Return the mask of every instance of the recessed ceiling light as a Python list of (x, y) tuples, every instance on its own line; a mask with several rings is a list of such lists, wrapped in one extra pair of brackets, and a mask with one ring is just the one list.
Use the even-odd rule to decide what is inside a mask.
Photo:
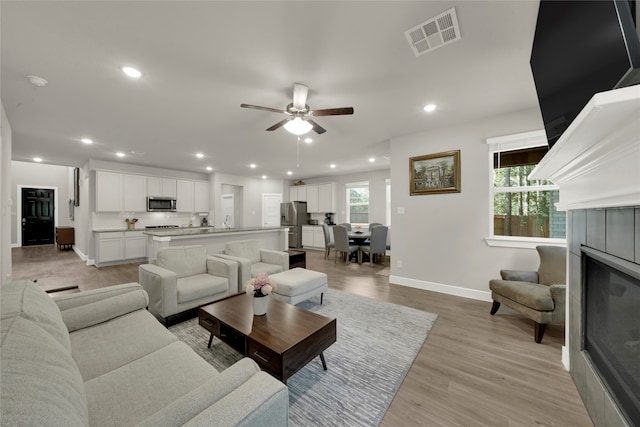
[(42, 162), (43, 159), (39, 157), (34, 157), (33, 160), (35, 162)]
[(330, 164), (330, 168), (336, 168), (336, 164)]
[(253, 163), (251, 164), (250, 165), (251, 168), (256, 168), (256, 164)]
[(124, 66), (120, 68), (125, 74), (132, 78), (138, 78), (142, 76), (142, 73), (138, 70), (132, 67), (126, 66)]
[(425, 105), (423, 109), (427, 112), (431, 112), (435, 110), (436, 109), (436, 105), (434, 104), (427, 104), (429, 105)]
[(262, 177), (263, 180), (267, 179), (267, 177), (268, 176), (264, 175)]
[(206, 169), (207, 171), (211, 171), (214, 169), (210, 166), (207, 166)]
[(94, 142), (91, 139), (87, 138), (82, 138), (81, 141), (85, 144), (91, 144)]
[(291, 171), (287, 171), (287, 175), (291, 175), (294, 173)]
[(310, 143), (314, 141), (313, 140), (312, 138), (305, 138), (304, 142), (306, 143)]
[(204, 156), (204, 154), (202, 153), (198, 153), (195, 155), (199, 158), (203, 158)]
[(373, 157), (371, 157), (367, 160), (370, 160), (368, 161), (372, 163), (375, 162), (376, 159)]
[(117, 156), (123, 158), (121, 157), (125, 157), (125, 153), (121, 152), (117, 152), (116, 154)]
[(25, 76), (31, 84), (38, 87), (42, 87), (46, 85), (48, 83), (47, 80), (41, 77), (33, 75), (32, 75)]

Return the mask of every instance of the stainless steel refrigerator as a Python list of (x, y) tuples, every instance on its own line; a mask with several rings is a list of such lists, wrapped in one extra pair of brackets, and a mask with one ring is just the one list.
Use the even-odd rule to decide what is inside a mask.
[(296, 201), (296, 202), (281, 203), (281, 226), (289, 226), (289, 248), (302, 248), (302, 231), (301, 229), (302, 225), (307, 225), (309, 220), (309, 215), (307, 212), (307, 202), (300, 202)]

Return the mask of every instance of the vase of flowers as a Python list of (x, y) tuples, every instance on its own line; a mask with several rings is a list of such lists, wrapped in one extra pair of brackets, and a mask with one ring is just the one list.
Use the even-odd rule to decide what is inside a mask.
[(267, 273), (259, 273), (256, 277), (249, 280), (245, 285), (245, 290), (248, 295), (251, 296), (253, 301), (254, 315), (259, 316), (265, 315), (268, 302), (267, 296), (273, 291), (275, 285), (273, 279), (271, 279)]

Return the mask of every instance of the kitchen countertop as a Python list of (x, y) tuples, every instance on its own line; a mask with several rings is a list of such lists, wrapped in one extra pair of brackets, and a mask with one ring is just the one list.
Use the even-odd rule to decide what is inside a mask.
[(91, 231), (96, 232), (134, 232), (145, 231), (145, 229), (143, 228), (127, 229), (129, 228), (115, 229), (111, 228), (113, 229), (95, 229)]
[(277, 230), (289, 228), (285, 226), (263, 227), (257, 226), (255, 227), (244, 227), (225, 229), (227, 228), (201, 227), (173, 228), (174, 229), (147, 229), (143, 230), (145, 234), (152, 236), (164, 237), (167, 236), (183, 236), (196, 235), (217, 234), (230, 233), (245, 232), (258, 231)]

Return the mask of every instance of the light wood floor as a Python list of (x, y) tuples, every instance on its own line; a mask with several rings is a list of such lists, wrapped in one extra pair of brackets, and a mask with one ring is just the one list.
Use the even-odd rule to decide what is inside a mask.
[[(307, 268), (327, 273), (331, 288), (407, 306), (437, 314), (438, 319), (392, 403), (381, 426), (398, 426), (593, 426), (568, 372), (562, 368), (560, 360), (564, 334), (563, 327), (549, 326), (541, 344), (534, 343), (532, 322), (503, 306), (494, 317), (489, 315), (490, 303), (389, 284), (387, 266), (334, 262), (332, 253), (330, 259), (324, 260), (322, 251), (307, 251)], [(98, 268), (86, 266), (72, 251), (61, 252), (51, 247), (13, 248), (13, 279), (36, 279), (44, 288), (76, 283), (84, 290), (137, 280), (137, 264)], [(394, 319), (379, 319), (386, 323)]]

